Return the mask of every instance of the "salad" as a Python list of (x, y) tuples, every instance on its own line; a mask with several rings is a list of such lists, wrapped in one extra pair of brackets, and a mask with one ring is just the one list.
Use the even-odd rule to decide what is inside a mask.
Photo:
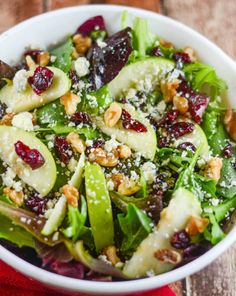
[(134, 18), (132, 26), (127, 26), (127, 12), (122, 15), (122, 29), (114, 34), (109, 34), (102, 16), (95, 16), (80, 25), (74, 33), (52, 48), (27, 48), (20, 62), (12, 66), (0, 61), (0, 241), (2, 245), (31, 263), (59, 274), (80, 279), (109, 281), (114, 280), (125, 280), (157, 275), (178, 267), (197, 258), (223, 239), (230, 229), (236, 203), (236, 158), (235, 149), (236, 131), (235, 127), (236, 113), (222, 104), (227, 90), (226, 82), (218, 77), (214, 68), (198, 60), (197, 54), (191, 47), (179, 48), (149, 31), (146, 19)]

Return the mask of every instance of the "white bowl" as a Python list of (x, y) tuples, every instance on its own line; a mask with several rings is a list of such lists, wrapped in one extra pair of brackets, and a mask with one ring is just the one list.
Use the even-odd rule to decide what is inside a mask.
[[(104, 5), (85, 6), (73, 7), (55, 11), (32, 18), (14, 27), (0, 36), (0, 59), (9, 63), (11, 63), (18, 60), (23, 52), (26, 46), (33, 45), (47, 46), (57, 42), (68, 34), (73, 33), (82, 22), (91, 17), (99, 14), (103, 15), (106, 21), (108, 30), (114, 32), (120, 29), (120, 19), (122, 11), (127, 10), (131, 16), (138, 16), (148, 19), (151, 30), (180, 47), (191, 46), (196, 49), (201, 60), (214, 66), (220, 76), (226, 80), (229, 87), (228, 95), (230, 104), (235, 105), (233, 99), (236, 93), (236, 66), (233, 60), (230, 58), (219, 48), (200, 34), (182, 24), (164, 16), (151, 12), (140, 9), (120, 6)], [(137, 280), (110, 283), (79, 280), (57, 275), (34, 266), (26, 262), (0, 246), (0, 258), (17, 270), (30, 277), (57, 288), (69, 291), (75, 291), (98, 295), (112, 295), (122, 293), (138, 292), (155, 288), (160, 287), (183, 278), (200, 270), (210, 263), (228, 248), (236, 241), (236, 226), (228, 235), (218, 244), (205, 254), (192, 262), (184, 266), (177, 269), (155, 277)]]

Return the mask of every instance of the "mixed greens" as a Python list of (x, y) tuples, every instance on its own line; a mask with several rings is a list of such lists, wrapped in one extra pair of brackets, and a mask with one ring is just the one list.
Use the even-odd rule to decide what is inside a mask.
[(230, 228), (230, 217), (236, 207), (236, 160), (235, 147), (236, 133), (235, 126), (236, 114), (233, 110), (225, 108), (223, 102), (227, 88), (225, 81), (218, 77), (214, 68), (199, 61), (193, 48), (176, 48), (173, 44), (150, 32), (146, 19), (134, 18), (132, 29), (126, 25), (127, 13), (122, 15), (122, 30), (112, 35), (108, 33), (102, 16), (96, 16), (86, 21), (69, 37), (56, 47), (47, 50), (31, 48), (26, 51), (20, 63), (12, 67), (0, 61), (0, 223), (0, 243), (24, 258), (29, 249), (34, 250), (30, 260), (34, 263), (59, 274), (81, 279), (104, 280), (137, 278), (157, 275), (182, 265), (200, 256), (225, 237)]

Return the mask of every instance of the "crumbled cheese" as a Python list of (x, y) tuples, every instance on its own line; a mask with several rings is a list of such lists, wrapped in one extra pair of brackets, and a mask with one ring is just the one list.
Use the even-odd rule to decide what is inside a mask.
[(104, 148), (107, 152), (111, 152), (114, 148), (115, 149), (120, 145), (119, 142), (118, 143), (113, 135), (111, 138), (111, 139), (105, 142)]
[(23, 129), (27, 131), (33, 131), (34, 129), (34, 127), (32, 121), (33, 117), (31, 113), (29, 112), (21, 112), (13, 117), (12, 121), (12, 125), (15, 127)]
[(88, 101), (88, 105), (89, 104), (91, 108), (95, 108), (99, 106), (98, 105), (96, 97), (91, 95), (87, 95), (86, 97)]
[(51, 55), (50, 58), (50, 62), (53, 63), (56, 61), (57, 57), (53, 55)]
[(22, 92), (26, 90), (28, 78), (27, 73), (27, 71), (23, 69), (18, 71), (17, 71), (13, 79), (13, 86), (16, 92)]
[(150, 161), (146, 162), (141, 166), (141, 168), (143, 171), (145, 179), (149, 184), (152, 184), (154, 182), (156, 175), (156, 169), (157, 171), (155, 164)]
[(107, 46), (107, 43), (106, 43), (100, 39), (97, 39), (97, 45), (101, 48), (103, 48)]
[(137, 92), (137, 90), (133, 88), (130, 88), (126, 95), (126, 99), (131, 99), (135, 97)]
[(2, 179), (4, 185), (8, 187), (13, 187), (14, 183), (15, 183), (14, 179), (16, 176), (15, 172), (9, 167), (8, 167), (6, 171), (6, 172), (1, 175)]
[(107, 182), (107, 187), (109, 191), (113, 191), (115, 187), (114, 184), (114, 183), (110, 178)]
[(82, 77), (88, 74), (89, 74), (89, 67), (90, 65), (88, 60), (84, 57), (80, 57), (74, 62), (74, 66), (75, 70), (79, 77)]
[(207, 213), (213, 213), (213, 210), (210, 208), (204, 208), (204, 212)]
[(216, 198), (212, 198), (214, 199), (211, 199), (211, 203), (213, 206), (217, 206), (219, 204), (220, 200)]
[(69, 162), (68, 164), (68, 168), (70, 172), (74, 172), (76, 169), (78, 163), (76, 159), (73, 157), (72, 157)]

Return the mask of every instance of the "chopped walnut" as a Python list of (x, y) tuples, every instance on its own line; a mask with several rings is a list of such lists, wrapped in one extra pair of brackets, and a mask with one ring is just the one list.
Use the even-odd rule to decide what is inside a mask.
[(118, 161), (118, 157), (112, 152), (107, 152), (101, 148), (95, 148), (93, 149), (92, 149), (88, 157), (89, 159), (89, 161), (98, 163), (100, 165), (106, 167), (113, 167), (117, 165)]
[(74, 186), (70, 185), (66, 184), (68, 185), (64, 185), (61, 190), (62, 192), (65, 196), (69, 205), (71, 205), (73, 207), (77, 208), (78, 206), (79, 193), (77, 189)]
[(75, 47), (73, 47), (72, 55), (72, 59), (75, 60), (79, 57), (79, 56), (78, 52), (77, 52)]
[(120, 118), (122, 113), (122, 109), (119, 104), (118, 104), (114, 102), (110, 106), (106, 111), (104, 114), (104, 118), (105, 124), (107, 127), (114, 127), (116, 125)]
[(3, 189), (3, 193), (9, 197), (16, 205), (20, 207), (21, 206), (23, 205), (24, 201), (24, 193), (21, 191), (17, 192), (16, 190), (12, 189), (11, 189), (8, 187), (7, 187)]
[(130, 148), (126, 145), (120, 145), (122, 146), (118, 146), (117, 151), (118, 149), (119, 157), (119, 158), (126, 159), (130, 157), (132, 153)]
[(231, 138), (235, 141), (236, 141), (236, 112), (231, 109), (228, 109), (225, 114), (224, 121), (225, 127)]
[(125, 179), (118, 187), (118, 192), (123, 195), (128, 196), (130, 196), (134, 194), (138, 191), (140, 190), (140, 186), (134, 181), (129, 179)]
[(86, 148), (85, 142), (83, 141), (77, 133), (73, 132), (72, 132), (68, 134), (66, 138), (67, 142), (71, 145), (74, 151), (80, 153), (80, 154), (84, 152)]
[(222, 163), (222, 159), (218, 157), (213, 157), (208, 161), (207, 166), (205, 170), (205, 176), (218, 182), (221, 176)]
[(189, 220), (185, 229), (187, 233), (191, 236), (194, 236), (200, 233), (203, 233), (204, 231), (208, 225), (209, 224), (209, 220), (207, 218), (203, 218), (199, 216), (191, 216)]
[(28, 65), (29, 70), (34, 71), (36, 67), (36, 64), (30, 55), (26, 55), (25, 59), (26, 61), (27, 67)]
[(112, 245), (107, 247), (102, 251), (102, 255), (105, 255), (106, 256), (108, 261), (112, 263), (113, 267), (114, 266), (118, 263), (122, 261), (120, 259), (117, 255), (117, 252), (116, 247)]
[(184, 50), (184, 52), (188, 54), (191, 62), (195, 62), (197, 61), (197, 57), (195, 52), (193, 48), (191, 47), (186, 47)]
[(182, 259), (181, 254), (176, 251), (168, 249), (159, 249), (154, 253), (154, 257), (157, 259), (166, 263), (174, 264), (178, 264)]
[(116, 173), (111, 175), (111, 179), (113, 182), (114, 186), (114, 190), (117, 190), (120, 184), (124, 181), (125, 177), (124, 174), (120, 173)]
[(170, 42), (164, 39), (160, 39), (160, 44), (165, 47), (168, 48), (174, 48), (174, 45)]
[(87, 37), (85, 37), (80, 34), (77, 34), (73, 36), (73, 42), (74, 42), (77, 53), (81, 55), (82, 53), (82, 55), (86, 53), (91, 46), (92, 44), (92, 40), (91, 38), (86, 36)]
[(9, 114), (4, 115), (2, 119), (0, 121), (0, 125), (4, 125), (11, 126), (12, 124), (12, 120), (15, 115), (14, 113), (7, 113)]
[(45, 51), (46, 52), (42, 52), (38, 54), (37, 58), (37, 62), (40, 66), (44, 67), (48, 65), (50, 61), (50, 56), (49, 52)]
[(175, 107), (181, 114), (185, 114), (188, 110), (189, 106), (188, 101), (186, 98), (179, 96), (174, 96), (173, 101), (173, 103)]
[(77, 106), (80, 102), (81, 101), (80, 97), (71, 92), (68, 92), (60, 98), (60, 101), (62, 105), (64, 105), (66, 113), (71, 116), (72, 115), (77, 111)]
[(177, 93), (177, 91), (176, 91), (179, 85), (180, 81), (177, 79), (172, 80), (174, 81), (167, 81), (167, 82), (163, 80), (161, 82), (161, 90), (163, 94), (164, 101), (167, 103), (172, 101), (174, 97)]

